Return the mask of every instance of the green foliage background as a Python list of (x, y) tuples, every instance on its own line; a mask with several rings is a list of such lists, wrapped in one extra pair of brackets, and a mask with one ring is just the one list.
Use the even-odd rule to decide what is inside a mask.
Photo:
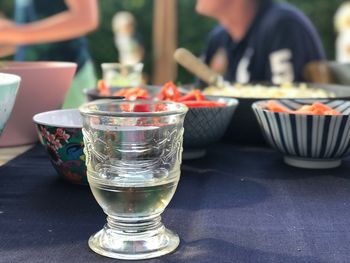
[[(99, 30), (89, 35), (89, 45), (95, 62), (96, 68), (100, 75), (100, 64), (103, 62), (110, 62), (117, 61), (117, 52), (114, 46), (113, 35), (111, 29), (111, 20), (116, 11), (126, 10), (132, 12), (136, 17), (138, 24), (138, 30), (142, 37), (146, 52), (145, 63), (145, 70), (148, 74), (152, 74), (152, 30), (153, 0), (99, 0), (100, 5), (101, 23)], [(178, 0), (178, 46), (186, 47), (197, 55), (201, 53), (205, 44), (207, 33), (216, 25), (215, 21), (208, 18), (197, 15), (194, 9), (196, 0)], [(334, 59), (334, 50), (335, 34), (333, 24), (333, 17), (336, 10), (343, 1), (339, 0), (281, 0), (293, 4), (302, 10), (313, 21), (321, 36), (327, 53), (328, 59)], [(0, 8), (6, 15), (11, 16), (13, 6), (13, 0), (1, 0), (0, 4)], [(180, 67), (177, 81), (185, 83), (192, 81), (193, 77), (182, 69)]]

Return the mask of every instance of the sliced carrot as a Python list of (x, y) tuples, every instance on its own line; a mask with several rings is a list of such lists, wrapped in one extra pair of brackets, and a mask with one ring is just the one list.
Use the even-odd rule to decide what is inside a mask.
[(320, 109), (324, 111), (329, 111), (333, 110), (332, 108), (327, 105), (324, 104), (319, 102), (316, 102), (311, 105), (315, 108), (316, 108)]
[(271, 111), (276, 112), (282, 112), (291, 113), (292, 111), (275, 100), (269, 100), (266, 105), (266, 108)]
[(302, 111), (306, 112), (310, 111), (312, 112), (315, 108), (314, 109), (313, 105), (303, 105), (302, 107), (295, 111), (300, 112), (304, 112)]
[(325, 110), (324, 112), (324, 110), (319, 108), (316, 108), (311, 112), (315, 115), (324, 115)]
[(277, 101), (273, 100), (271, 100), (267, 102), (266, 107), (268, 110), (276, 112), (284, 112), (294, 114), (316, 115), (340, 115), (340, 113), (327, 105), (324, 104), (319, 102), (316, 102), (311, 105), (304, 105), (298, 109), (293, 111), (282, 105)]
[(339, 112), (333, 109), (327, 111), (326, 112), (325, 110), (324, 115), (337, 115), (335, 116), (340, 115), (341, 115)]

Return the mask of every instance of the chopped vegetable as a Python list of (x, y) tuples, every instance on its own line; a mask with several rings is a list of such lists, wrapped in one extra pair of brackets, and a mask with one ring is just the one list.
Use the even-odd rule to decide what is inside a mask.
[[(178, 90), (176, 85), (172, 82), (167, 82), (162, 88), (160, 92), (156, 97), (157, 101), (158, 100), (172, 101), (182, 103), (191, 108), (196, 107), (222, 107), (226, 105), (224, 102), (207, 101), (205, 97), (199, 89), (195, 89), (186, 94), (183, 94)], [(120, 89), (112, 94), (109, 88), (103, 80), (98, 81), (98, 90), (100, 95), (105, 96), (120, 96), (124, 97), (129, 100), (146, 100), (151, 98), (147, 90), (141, 87), (125, 88)], [(124, 108), (128, 111), (143, 112), (148, 112), (150, 108), (142, 107), (146, 105), (136, 105), (132, 108)]]
[(177, 89), (176, 85), (172, 82), (167, 82), (163, 87), (157, 97), (160, 100), (168, 100), (175, 101), (182, 96), (181, 95), (181, 94)]
[(293, 111), (282, 105), (277, 101), (273, 100), (271, 100), (267, 102), (266, 107), (268, 110), (275, 112), (282, 112), (296, 114), (317, 115), (340, 115), (340, 113), (327, 105), (324, 104), (319, 102), (316, 102), (310, 105), (305, 105), (298, 109)]
[(100, 95), (104, 96), (108, 96), (110, 95), (110, 91), (105, 81), (103, 80), (99, 80), (97, 84), (97, 88), (99, 92)]
[(267, 102), (266, 108), (270, 110), (270, 111), (279, 112), (285, 112), (289, 113), (292, 111), (290, 110), (286, 107), (282, 105), (276, 101), (275, 100), (271, 100)]
[(298, 85), (290, 83), (285, 83), (278, 86), (271, 86), (247, 84), (246, 85), (237, 83), (238, 84), (233, 84), (234, 88), (230, 87), (216, 87), (212, 86), (207, 88), (202, 92), (206, 95), (225, 96), (240, 98), (276, 98), (274, 99), (283, 98), (324, 98), (335, 97), (334, 93), (321, 88), (307, 87), (309, 86), (303, 83)]
[(191, 108), (198, 107), (222, 107), (226, 105), (226, 104), (222, 102), (210, 101), (204, 100), (206, 99), (204, 95), (202, 94), (200, 90), (196, 89), (193, 90), (187, 94), (183, 95), (179, 92), (175, 84), (171, 82), (167, 82), (162, 88), (160, 93), (157, 97), (157, 99), (162, 100), (170, 100), (176, 102), (180, 102)]
[(150, 112), (150, 106), (147, 104), (137, 104), (139, 105), (135, 105), (133, 108), (133, 112)]
[(196, 89), (194, 90), (193, 90), (187, 94), (178, 98), (176, 101), (176, 102), (193, 101), (201, 101), (205, 100), (205, 96), (200, 92), (201, 91)]

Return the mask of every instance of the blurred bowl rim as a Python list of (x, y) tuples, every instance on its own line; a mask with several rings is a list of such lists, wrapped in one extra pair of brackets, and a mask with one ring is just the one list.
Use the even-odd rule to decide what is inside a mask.
[[(260, 100), (291, 100), (295, 99), (302, 100), (304, 99), (309, 100), (313, 99), (326, 100), (324, 99), (341, 100), (350, 99), (350, 89), (348, 85), (344, 85), (335, 83), (322, 83), (300, 82), (292, 82), (292, 85), (300, 85), (305, 84), (308, 88), (313, 89), (321, 89), (328, 92), (332, 92), (335, 93), (330, 89), (343, 89), (341, 90), (346, 91), (349, 93), (346, 95), (342, 95), (333, 97), (313, 98), (307, 97), (303, 98), (283, 97), (278, 98), (264, 97), (242, 97), (236, 96), (214, 95), (204, 95), (207, 96), (220, 97), (231, 98), (235, 98), (239, 100), (244, 100), (248, 101), (255, 100), (253, 101)], [(267, 88), (272, 87), (278, 87), (281, 85), (267, 82), (249, 82), (251, 83), (242, 84), (243, 86), (245, 85), (249, 86), (250, 85), (257, 85), (266, 86)], [(208, 86), (203, 89), (204, 91)]]
[(44, 116), (57, 115), (69, 112), (75, 114), (79, 114), (80, 117), (80, 113), (78, 109), (58, 109), (60, 110), (55, 110), (43, 112), (36, 114), (33, 117), (33, 122), (37, 124), (42, 125), (54, 127), (69, 128), (83, 128), (82, 119), (81, 117), (81, 124), (67, 124), (55, 123), (41, 120), (40, 118), (43, 118)]
[(1, 61), (0, 71), (3, 70), (26, 70), (54, 68), (72, 68), (72, 67), (76, 68), (77, 64), (73, 62), (59, 61)]
[(133, 64), (124, 64), (116, 62), (103, 62), (105, 63), (101, 63), (101, 68), (104, 70), (114, 69), (113, 70), (117, 67), (135, 67), (139, 70), (142, 70), (144, 66), (144, 63), (140, 62)]
[[(239, 105), (239, 101), (238, 99), (233, 97), (215, 96), (207, 95), (209, 96), (205, 96), (206, 98), (206, 100), (218, 102), (224, 102), (227, 104), (224, 106), (219, 106), (220, 109), (220, 107), (226, 108), (227, 107), (234, 107)], [(203, 108), (218, 108), (218, 107), (196, 107), (192, 108), (188, 108), (190, 109)]]
[[(15, 83), (20, 83), (22, 78), (19, 76), (15, 74), (7, 73), (5, 73), (1, 72), (1, 67), (0, 70), (0, 86), (6, 85), (17, 84)], [(3, 76), (7, 79), (3, 80), (2, 80), (1, 76)]]
[[(126, 97), (121, 96), (107, 95), (109, 96), (104, 95), (100, 95), (97, 88), (85, 88), (84, 90), (83, 88), (83, 93), (87, 96), (91, 96), (95, 97), (99, 99), (123, 99)], [(110, 89), (118, 88), (119, 90), (119, 87), (110, 87)], [(120, 87), (120, 89), (125, 88), (127, 87)]]

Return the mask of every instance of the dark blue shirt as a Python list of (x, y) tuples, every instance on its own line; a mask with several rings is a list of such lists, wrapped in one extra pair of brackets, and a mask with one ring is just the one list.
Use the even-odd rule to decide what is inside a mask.
[(316, 60), (325, 60), (325, 55), (324, 50), (318, 34), (314, 27), (307, 17), (300, 11), (288, 4), (278, 3), (268, 0), (260, 0), (261, 2), (256, 16), (245, 37), (240, 42), (235, 42), (228, 33), (222, 26), (218, 26), (210, 33), (208, 42), (204, 57), (205, 62), (224, 75), (225, 79), (235, 82), (252, 82), (267, 81), (277, 83), (296, 81), (303, 81), (303, 68), (308, 62)]
[[(35, 61), (39, 60), (44, 61), (63, 61), (76, 62), (78, 65), (78, 71), (90, 57), (88, 50), (87, 42), (84, 36), (66, 41), (44, 44), (37, 44), (22, 46), (18, 47), (15, 57), (15, 60), (22, 61)], [(43, 19), (61, 12), (67, 10), (67, 6), (65, 5), (64, 0), (15, 0), (15, 19), (17, 24), (24, 24)]]

